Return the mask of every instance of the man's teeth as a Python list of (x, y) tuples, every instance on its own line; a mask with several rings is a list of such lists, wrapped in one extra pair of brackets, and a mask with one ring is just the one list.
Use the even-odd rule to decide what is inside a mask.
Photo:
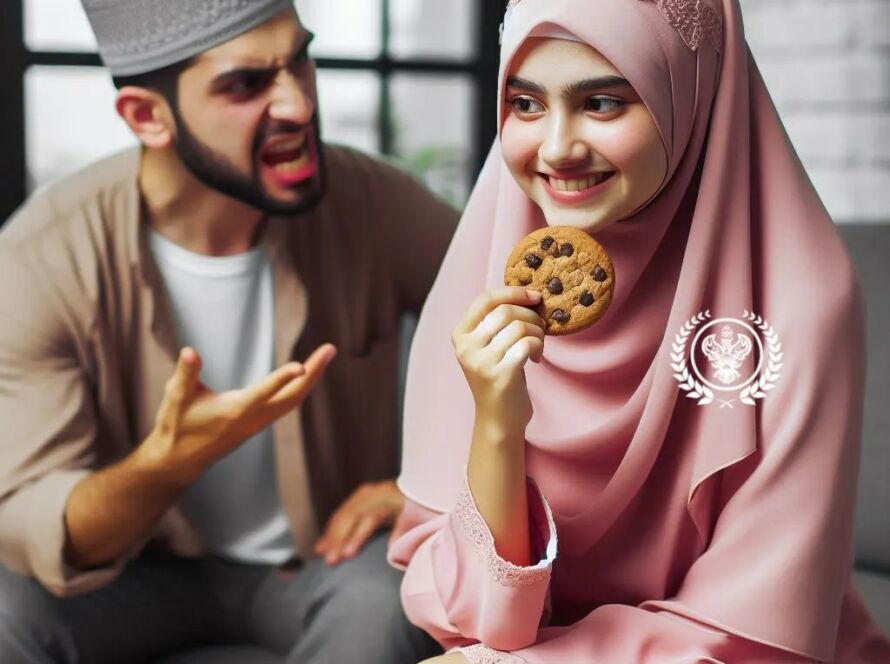
[(608, 172), (601, 172), (584, 178), (568, 179), (557, 178), (550, 176), (548, 179), (551, 186), (555, 189), (561, 191), (577, 192), (586, 190), (605, 180), (612, 173)]
[(283, 173), (294, 171), (301, 167), (305, 163), (301, 156), (293, 160), (277, 163), (273, 167), (276, 172)]
[(266, 154), (270, 156), (274, 156), (299, 150), (302, 151), (304, 143), (304, 139), (300, 138), (296, 138), (278, 143), (267, 149)]

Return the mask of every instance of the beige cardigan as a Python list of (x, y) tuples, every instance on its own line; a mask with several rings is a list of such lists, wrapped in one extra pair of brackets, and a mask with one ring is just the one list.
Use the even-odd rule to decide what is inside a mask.
[[(136, 148), (106, 159), (32, 197), (0, 231), (0, 560), (12, 570), (35, 577), (54, 594), (67, 595), (94, 589), (111, 581), (147, 542), (110, 566), (86, 572), (69, 567), (62, 558), (65, 540), (64, 511), (69, 492), (86, 475), (125, 456), (150, 433), (166, 379), (172, 374), (178, 348), (161, 279), (147, 247), (138, 184), (140, 152)], [(342, 148), (326, 147), (329, 191), (318, 209), (294, 219), (271, 219), (262, 238), (275, 266), (275, 343), (277, 364), (304, 357), (321, 342), (334, 342), (340, 354), (302, 408), (282, 418), (274, 427), (280, 497), (300, 551), (309, 552), (321, 524), (359, 483), (396, 476), (398, 469), (398, 332), (402, 313), (420, 310), (457, 222), (457, 213), (391, 166)], [(201, 555), (203, 544), (180, 510), (173, 506), (159, 524), (150, 541), (182, 555)]]

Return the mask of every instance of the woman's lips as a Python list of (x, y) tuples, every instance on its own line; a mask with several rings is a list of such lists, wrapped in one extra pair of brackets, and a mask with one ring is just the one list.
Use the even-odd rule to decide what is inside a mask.
[(538, 174), (541, 179), (548, 194), (557, 202), (573, 204), (583, 202), (597, 195), (609, 185), (615, 172), (598, 172), (589, 174), (570, 177), (557, 177), (542, 173)]

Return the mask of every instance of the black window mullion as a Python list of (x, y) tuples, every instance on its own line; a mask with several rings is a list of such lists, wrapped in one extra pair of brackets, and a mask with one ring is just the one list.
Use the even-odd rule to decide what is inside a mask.
[(390, 0), (381, 0), (381, 59), (384, 64), (379, 75), (380, 97), (378, 115), (378, 124), (379, 144), (381, 152), (386, 155), (391, 155), (395, 152), (394, 137), (394, 131), (392, 113), (392, 97), (390, 47), (391, 37), (391, 10)]
[(0, 124), (3, 133), (0, 154), (0, 226), (8, 218), (24, 199), (26, 194), (25, 115), (25, 94), (24, 87), (26, 64), (24, 39), (23, 0), (2, 0), (4, 6), (0, 10), (0, 55), (2, 59), (4, 72), (0, 79)]
[(477, 40), (477, 59), (476, 100), (477, 110), (474, 140), (476, 169), (473, 175), (474, 181), (477, 171), (481, 170), (497, 131), (497, 97), (494, 91), (497, 89), (500, 57), (499, 31), (504, 15), (505, 3), (488, 1), (478, 3), (479, 9)]

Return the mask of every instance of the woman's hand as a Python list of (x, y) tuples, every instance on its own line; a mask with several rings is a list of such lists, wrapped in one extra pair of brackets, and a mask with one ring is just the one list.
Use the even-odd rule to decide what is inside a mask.
[(453, 333), (452, 338), (458, 360), (467, 379), (475, 401), (477, 421), (490, 423), (509, 431), (523, 431), (532, 417), (532, 407), (525, 382), (524, 367), (528, 360), (539, 361), (544, 349), (544, 322), (530, 307), (541, 303), (541, 293), (519, 287), (506, 287), (482, 294), (474, 301)]

